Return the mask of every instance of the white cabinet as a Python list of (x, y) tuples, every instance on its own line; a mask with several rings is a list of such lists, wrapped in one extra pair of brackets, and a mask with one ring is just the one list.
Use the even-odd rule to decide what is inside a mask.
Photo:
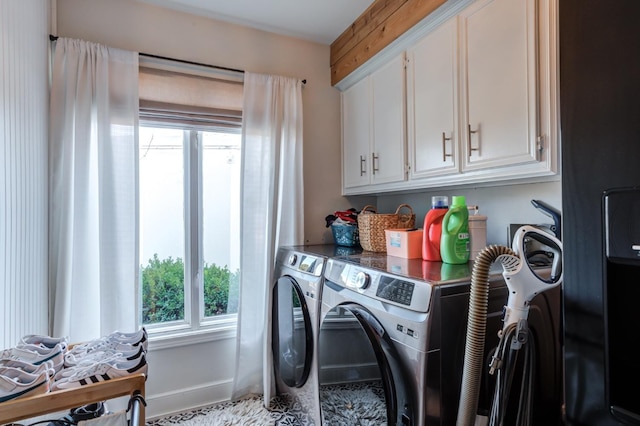
[(457, 23), (457, 19), (453, 18), (441, 25), (407, 50), (407, 98), (408, 102), (407, 115), (410, 167), (410, 180), (459, 172), (459, 152), (460, 136), (458, 114), (458, 96)]
[(343, 170), (343, 188), (350, 188), (357, 187), (369, 184), (369, 163), (371, 123), (371, 100), (370, 82), (367, 78), (357, 83), (342, 94), (342, 108)]
[(462, 119), (462, 137), (463, 145), (462, 171), (529, 163), (538, 161), (537, 138), (538, 134), (536, 96), (537, 92), (536, 20), (535, 0), (479, 0), (460, 13), (461, 53), (461, 89), (463, 102)]
[[(420, 35), (411, 37), (403, 48), (406, 55), (406, 72), (400, 55), (343, 92), (343, 194), (348, 195), (465, 185), (488, 185), (512, 181), (527, 182), (557, 179), (558, 166), (557, 91), (557, 0), (477, 0), (463, 4), (451, 14), (439, 16), (423, 28)], [(404, 95), (404, 75), (406, 75), (406, 95)]]
[(348, 189), (397, 182), (406, 180), (405, 96), (405, 74), (404, 53), (394, 58), (386, 64), (342, 93), (343, 164), (343, 190), (344, 194), (355, 193)]

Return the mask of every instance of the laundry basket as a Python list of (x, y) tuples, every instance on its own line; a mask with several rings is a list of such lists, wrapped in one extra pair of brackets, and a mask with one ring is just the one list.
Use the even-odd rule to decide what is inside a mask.
[[(389, 214), (383, 214), (377, 213), (376, 209), (370, 205), (364, 207), (358, 217), (358, 226), (359, 230), (360, 244), (364, 250), (378, 252), (386, 252), (386, 240), (385, 229), (406, 229), (415, 227), (415, 215), (411, 207), (407, 204), (401, 204), (397, 209), (395, 213)], [(399, 213), (403, 207), (409, 209), (409, 213)]]

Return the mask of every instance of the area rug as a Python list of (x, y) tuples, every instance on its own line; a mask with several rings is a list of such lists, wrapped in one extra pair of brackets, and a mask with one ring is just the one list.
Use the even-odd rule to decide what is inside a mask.
[(191, 411), (162, 418), (147, 422), (146, 426), (170, 426), (174, 425), (195, 426), (263, 426), (269, 425), (280, 426), (307, 426), (301, 423), (299, 413), (295, 413), (290, 402), (284, 398), (278, 397), (272, 399), (268, 411), (263, 405), (262, 396), (257, 396), (234, 402), (227, 402), (213, 405)]
[[(318, 426), (303, 409), (300, 401), (287, 395), (279, 395), (271, 400), (269, 409), (264, 408), (261, 396), (256, 396), (239, 401), (221, 403), (179, 414), (165, 417), (147, 422), (145, 426), (172, 426), (176, 425), (193, 426)], [(324, 424), (332, 426), (387, 426), (386, 407), (383, 390), (380, 382), (369, 383), (347, 384), (323, 386), (320, 391)]]

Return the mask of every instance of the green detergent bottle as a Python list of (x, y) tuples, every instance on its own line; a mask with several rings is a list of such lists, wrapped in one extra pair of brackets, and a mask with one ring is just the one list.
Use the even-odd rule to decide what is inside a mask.
[(470, 252), (470, 240), (468, 220), (468, 210), (466, 204), (466, 200), (464, 196), (453, 196), (451, 205), (444, 217), (442, 223), (442, 228), (440, 254), (443, 262), (450, 264), (462, 264), (469, 262)]

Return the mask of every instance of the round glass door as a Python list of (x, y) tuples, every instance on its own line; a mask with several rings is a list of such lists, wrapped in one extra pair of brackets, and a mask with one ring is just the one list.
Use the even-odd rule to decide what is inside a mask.
[(272, 348), (276, 373), (285, 384), (290, 387), (301, 387), (306, 381), (309, 375), (313, 351), (313, 333), (308, 309), (302, 292), (296, 282), (292, 278), (284, 276), (278, 279), (273, 289), (273, 301)]
[(385, 373), (380, 365), (379, 358), (382, 354), (376, 355), (376, 351), (383, 351), (378, 347), (374, 347), (365, 327), (357, 317), (353, 310), (338, 306), (329, 311), (319, 331), (318, 356), (320, 390), (320, 400), (323, 424), (332, 425), (366, 425), (377, 426), (390, 424), (388, 420), (388, 406), (385, 394)]

